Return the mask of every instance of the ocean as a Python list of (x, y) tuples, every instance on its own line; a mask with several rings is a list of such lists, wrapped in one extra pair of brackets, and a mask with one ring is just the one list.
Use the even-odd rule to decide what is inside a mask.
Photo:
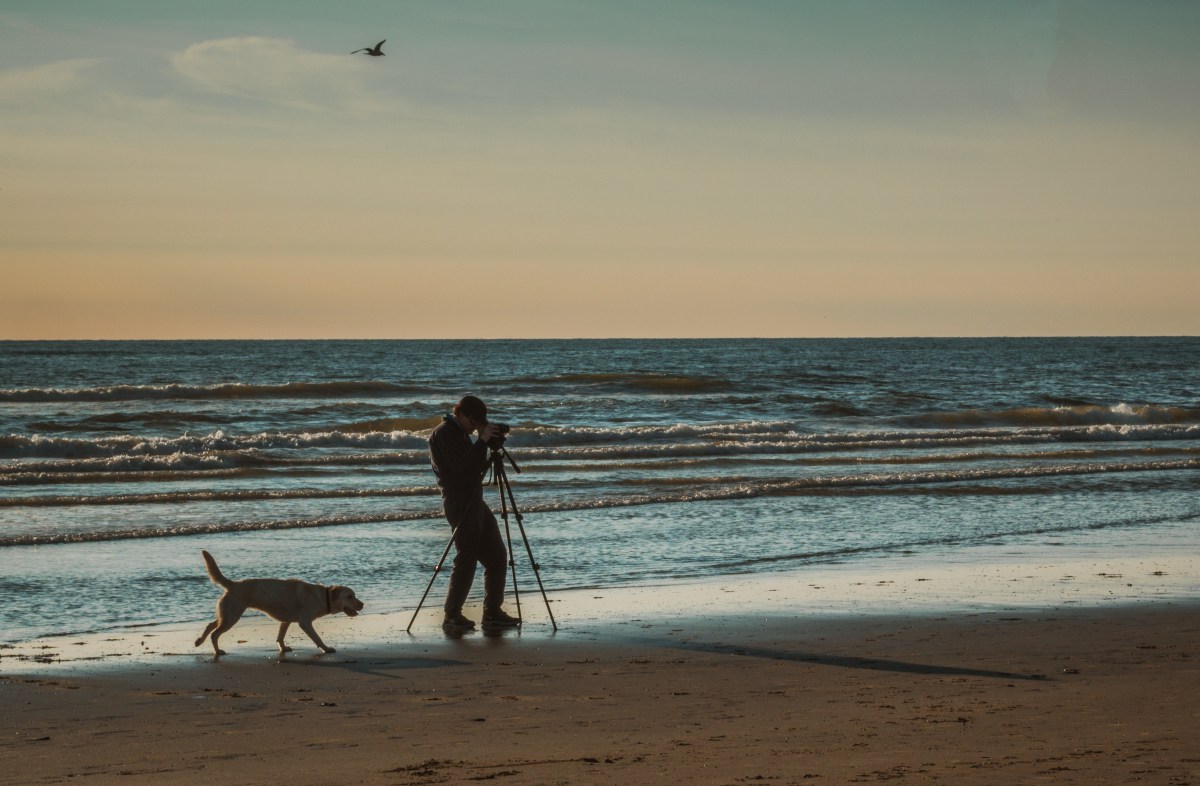
[[(199, 551), (210, 550), (231, 577), (288, 576), (352, 585), (371, 611), (413, 609), (449, 536), (427, 457), (426, 436), (464, 392), (487, 400), (493, 419), (510, 424), (508, 476), (544, 583), (551, 590), (614, 587), (777, 572), (881, 558), (966, 559), (1009, 545), (1055, 552), (1200, 554), (1200, 338), (1003, 339), (0, 342), (0, 588), (9, 600), (0, 616), (0, 641), (207, 619), (217, 593), (204, 574)], [(512, 526), (523, 593), (532, 587), (515, 519)], [(444, 577), (427, 603), (440, 606)], [(496, 489), (487, 497), (499, 514)]]

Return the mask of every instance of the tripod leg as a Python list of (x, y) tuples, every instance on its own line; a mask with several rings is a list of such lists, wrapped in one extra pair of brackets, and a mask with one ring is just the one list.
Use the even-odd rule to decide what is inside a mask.
[(503, 476), (503, 466), (498, 454), (496, 460), (496, 465), (500, 468), (496, 475), (501, 505), (502, 518), (504, 522), (505, 536), (508, 554), (508, 563), (512, 579), (513, 591), (518, 620), (523, 620), (515, 565), (515, 561), (509, 524), (508, 511), (504, 493), (504, 487), (499, 481)]
[[(501, 492), (502, 500), (505, 490), (512, 504), (513, 511), (523, 542), (540, 591), (542, 596), (554, 631), (557, 631), (557, 625), (550, 607), (549, 601), (540, 577), (540, 567), (535, 559), (527, 536), (523, 526), (523, 517), (518, 508), (502, 464), (498, 464), (499, 468), (498, 478), (502, 486)], [(507, 515), (505, 519), (507, 529)], [(514, 568), (514, 582), (515, 580), (515, 566)]]
[(452, 544), (454, 543), (454, 537), (456, 533), (456, 527), (452, 532), (449, 540), (435, 568), (425, 591), (415, 610), (411, 620), (405, 632), (410, 632), (412, 627), (427, 597), (438, 574), (441, 570)]
[(531, 547), (523, 526), (521, 517), (518, 514), (517, 519), (518, 525), (525, 548), (542, 596), (554, 631), (557, 631), (557, 625), (550, 607), (549, 601), (540, 577), (540, 572), (539, 567), (533, 555)]

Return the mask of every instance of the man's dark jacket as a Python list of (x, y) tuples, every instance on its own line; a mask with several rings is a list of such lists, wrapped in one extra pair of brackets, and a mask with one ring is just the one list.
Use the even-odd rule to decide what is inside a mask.
[(441, 424), (434, 429), (429, 439), (431, 462), (441, 490), (446, 516), (451, 525), (457, 527), (470, 507), (477, 502), (482, 503), (483, 491), (482, 477), (488, 461), (486, 442), (472, 440), (453, 417), (446, 416)]

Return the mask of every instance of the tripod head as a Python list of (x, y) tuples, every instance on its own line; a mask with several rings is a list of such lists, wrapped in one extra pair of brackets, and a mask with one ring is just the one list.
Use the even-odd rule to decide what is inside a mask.
[(501, 445), (497, 447), (490, 447), (490, 453), (487, 466), (483, 469), (483, 476), (487, 476), (488, 472), (491, 471), (491, 476), (488, 480), (486, 485), (500, 485), (502, 481), (507, 486), (507, 477), (504, 467), (504, 460), (508, 461), (517, 473), (522, 472), (519, 466), (504, 447)]

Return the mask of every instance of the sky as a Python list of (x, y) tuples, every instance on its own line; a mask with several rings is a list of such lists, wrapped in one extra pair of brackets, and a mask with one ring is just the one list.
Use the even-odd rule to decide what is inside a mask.
[[(349, 0), (341, 3), (251, 0), (4, 0), (0, 5), (0, 339), (205, 338), (353, 338), (1151, 335), (1200, 335), (1200, 4), (1190, 0), (872, 0)], [(350, 53), (384, 39), (384, 58)]]

